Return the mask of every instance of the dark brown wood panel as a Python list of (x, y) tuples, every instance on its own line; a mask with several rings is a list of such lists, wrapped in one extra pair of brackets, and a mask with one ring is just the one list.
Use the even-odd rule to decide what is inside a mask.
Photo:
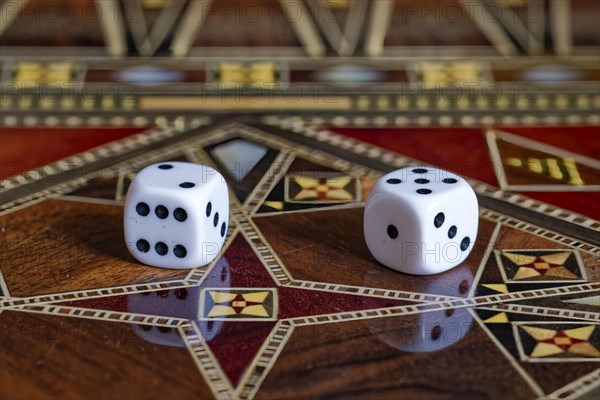
[(137, 336), (131, 325), (56, 316), (20, 313), (5, 310), (0, 316), (0, 356), (2, 363), (0, 370), (0, 398), (5, 399), (74, 399), (78, 398), (115, 399), (209, 398), (212, 392), (202, 378), (186, 348), (162, 346), (148, 342)]
[(481, 220), (477, 241), (474, 249), (465, 262), (459, 267), (441, 275), (419, 276), (399, 274), (379, 264), (370, 253), (365, 243), (362, 227), (363, 208), (344, 210), (324, 210), (316, 212), (302, 212), (255, 218), (255, 222), (291, 273), (296, 279), (399, 290), (454, 296), (465, 296), (470, 289), (476, 272), (493, 230), (495, 224)]
[[(297, 327), (277, 363), (262, 386), (257, 398), (294, 399), (298, 398), (357, 399), (451, 399), (459, 398), (478, 399), (534, 398), (535, 394), (524, 379), (514, 370), (495, 345), (474, 321), (469, 321), (470, 315), (467, 310), (462, 310), (461, 319), (457, 322), (463, 325), (462, 339), (456, 343), (444, 338), (443, 327), (450, 327), (453, 316), (433, 318), (434, 324), (426, 327), (428, 314), (385, 318), (374, 320), (347, 322), (326, 326)], [(442, 326), (440, 341), (448, 340), (443, 351), (431, 352), (410, 352), (412, 341), (435, 341), (421, 332), (427, 332), (430, 336), (435, 326)], [(451, 369), (457, 373), (448, 374)]]
[(29, 296), (51, 293), (100, 288), (158, 281), (181, 279), (186, 276), (188, 270), (173, 270), (151, 267), (140, 264), (128, 254), (123, 234), (122, 207), (117, 206), (59, 200), (46, 200), (46, 201), (5, 216), (0, 217), (0, 224), (2, 231), (2, 272), (13, 296)]

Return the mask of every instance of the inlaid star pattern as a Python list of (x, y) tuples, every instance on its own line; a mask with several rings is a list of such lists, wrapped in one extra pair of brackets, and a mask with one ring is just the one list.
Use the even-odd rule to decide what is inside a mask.
[[(243, 232), (233, 239), (230, 247), (223, 257), (226, 262), (208, 268), (204, 277), (200, 274), (177, 282), (171, 281), (143, 287), (144, 292), (134, 293), (133, 288), (128, 288), (117, 296), (107, 289), (101, 297), (67, 302), (50, 302), (48, 310), (54, 314), (63, 313), (84, 318), (99, 319), (122, 323), (126, 321), (146, 332), (151, 331), (165, 340), (150, 342), (162, 346), (187, 347), (195, 358), (200, 369), (208, 365), (212, 374), (202, 373), (209, 383), (222, 371), (227, 380), (225, 389), (242, 398), (250, 398), (257, 392), (245, 391), (244, 386), (259, 387), (269, 368), (263, 360), (281, 351), (296, 328), (296, 334), (304, 334), (311, 325), (340, 321), (351, 322), (367, 316), (366, 321), (375, 325), (392, 314), (391, 306), (410, 305), (404, 312), (411, 315), (416, 310), (424, 315), (436, 304), (421, 304), (417, 307), (410, 301), (384, 297), (394, 290), (371, 290), (379, 285), (366, 284), (371, 292), (356, 295), (363, 286), (351, 287), (314, 280), (296, 280), (289, 274), (287, 282), (277, 281), (283, 273), (269, 266), (263, 253), (265, 265), (256, 255), (263, 243), (254, 227)], [(555, 355), (572, 354), (580, 358), (598, 357), (598, 332), (593, 325), (561, 330), (544, 329), (529, 323), (521, 328), (523, 337), (528, 335), (528, 356), (541, 359)], [(577, 277), (570, 259), (574, 251), (538, 251), (536, 255), (522, 255), (532, 250), (514, 251), (522, 265), (506, 256), (518, 267), (514, 272), (523, 270), (525, 275), (535, 273), (534, 277), (566, 277), (564, 272), (557, 274), (563, 267), (572, 276)], [(313, 190), (317, 195), (332, 194), (350, 184), (352, 180), (345, 182), (337, 176), (336, 182), (320, 179), (311, 183), (304, 190)], [(496, 326), (504, 335), (514, 322), (513, 316), (503, 312), (484, 320), (487, 327)], [(521, 282), (503, 283), (499, 278), (480, 285), (497, 293), (509, 294)], [(482, 299), (482, 304), (472, 303), (476, 310), (483, 309), (487, 301), (503, 307), (518, 297), (507, 296), (487, 297), (476, 293), (476, 300)], [(209, 310), (216, 318), (211, 320), (199, 299), (204, 295), (210, 296), (216, 306)], [(451, 318), (456, 303), (451, 299), (445, 304), (444, 318)], [(266, 314), (271, 320), (254, 320), (234, 318), (239, 315), (260, 316)], [(273, 293), (273, 301), (279, 305), (278, 310), (265, 307), (269, 293)], [(436, 325), (432, 331), (432, 341), (441, 333)], [(248, 375), (251, 367), (264, 375)], [(592, 298), (585, 298), (581, 304), (595, 304)], [(530, 295), (541, 298), (548, 294), (542, 291)], [(420, 289), (417, 294), (430, 294), (428, 289)], [(576, 288), (589, 291), (589, 285)], [(277, 355), (269, 359), (276, 363)], [(574, 377), (564, 378), (571, 382)], [(500, 274), (494, 263), (494, 270)]]
[[(207, 317), (223, 317), (235, 315), (243, 315), (266, 318), (271, 316), (264, 303), (272, 292), (268, 291), (256, 291), (245, 293), (239, 293), (233, 288), (228, 291), (219, 291), (209, 290), (208, 295), (214, 304), (208, 309)], [(272, 312), (272, 305), (270, 309)]]
[(534, 255), (528, 255), (519, 253), (503, 252), (502, 255), (518, 266), (516, 273), (512, 279), (515, 280), (522, 280), (547, 276), (569, 279), (577, 279), (576, 275), (566, 268), (564, 264), (572, 254), (571, 252), (562, 252), (540, 256)]
[[(234, 388), (239, 384), (243, 374), (265, 341), (270, 337), (277, 321), (307, 318), (318, 318), (329, 314), (369, 310), (413, 304), (411, 301), (341, 293), (334, 290), (312, 290), (308, 288), (281, 285), (273, 279), (264, 265), (243, 237), (238, 235), (226, 251), (220, 261), (213, 266), (198, 286), (171, 291), (160, 290), (138, 294), (56, 303), (72, 307), (107, 310), (125, 310), (130, 313), (158, 316), (168, 318), (182, 318), (194, 321), (202, 333), (207, 345)], [(212, 304), (204, 304), (206, 310), (202, 310), (202, 295), (208, 296)], [(236, 352), (233, 358), (229, 349), (244, 349)]]
[(349, 176), (344, 176), (328, 178), (322, 178), (306, 176), (294, 176), (293, 181), (300, 186), (302, 190), (295, 195), (292, 199), (298, 201), (314, 200), (323, 201), (352, 201), (355, 196), (346, 189), (355, 179)]
[(590, 343), (588, 341), (594, 331), (598, 327), (591, 325), (578, 328), (563, 330), (557, 330), (542, 328), (538, 326), (530, 326), (524, 325), (519, 327), (538, 342), (529, 356), (535, 358), (542, 358), (566, 353), (586, 357), (600, 357), (600, 351)]

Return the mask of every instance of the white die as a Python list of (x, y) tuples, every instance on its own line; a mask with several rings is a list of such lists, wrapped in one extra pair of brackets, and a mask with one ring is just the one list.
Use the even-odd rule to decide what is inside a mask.
[(214, 169), (204, 165), (181, 162), (165, 162), (148, 166), (139, 172), (129, 187), (124, 212), (124, 226), (125, 240), (131, 254), (142, 263), (159, 267), (183, 269), (198, 267), (210, 263), (220, 252), (227, 232), (229, 211), (229, 199), (227, 186), (223, 177)]
[(374, 257), (381, 263), (393, 269), (410, 274), (425, 275), (443, 272), (463, 262), (472, 249), (476, 238), (478, 226), (478, 205), (476, 195), (468, 182), (456, 175), (443, 170), (429, 167), (409, 167), (394, 171), (384, 176), (376, 183), (367, 200), (364, 215), (364, 233), (367, 246)]

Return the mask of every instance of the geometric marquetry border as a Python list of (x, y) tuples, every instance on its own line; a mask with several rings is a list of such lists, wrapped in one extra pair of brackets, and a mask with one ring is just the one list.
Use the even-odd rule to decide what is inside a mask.
[[(183, 280), (169, 281), (110, 288), (89, 289), (85, 291), (43, 295), (20, 298), (5, 298), (0, 304), (4, 307), (8, 308), (53, 302), (72, 299), (97, 297), (162, 289), (192, 286), (199, 283), (211, 265), (206, 268), (191, 270), (189, 275)], [(294, 279), (281, 268), (281, 261), (271, 255), (270, 249), (264, 245), (264, 238), (257, 233), (257, 229), (249, 215), (245, 212), (241, 206), (232, 204), (232, 224), (234, 228), (229, 230), (224, 250), (231, 242), (230, 237), (241, 229), (244, 235), (279, 283), (302, 287), (315, 286), (316, 290), (320, 286), (327, 290), (347, 291), (353, 288), (343, 285), (305, 282)], [(447, 297), (405, 292), (389, 291), (379, 294), (377, 290), (364, 288), (357, 292), (353, 289), (353, 293), (361, 293), (366, 290), (363, 295), (380, 297), (405, 298), (412, 301), (441, 302), (451, 299)], [(480, 297), (478, 301), (468, 301), (464, 305), (465, 299), (456, 299), (458, 304), (448, 303), (448, 307), (462, 307), (472, 305), (492, 304), (499, 301), (518, 300), (524, 292)], [(567, 294), (561, 287), (549, 290), (545, 295), (553, 295), (556, 291)], [(535, 290), (536, 297), (544, 294), (545, 290)], [(232, 203), (237, 202), (236, 196), (231, 196)], [(585, 286), (597, 287), (597, 284), (584, 285)], [(481, 209), (481, 215), (485, 215), (485, 209)], [(514, 228), (524, 229), (519, 224)], [(580, 265), (582, 261), (578, 258)], [(236, 224), (240, 228), (235, 228)]]
[[(396, 315), (418, 314), (441, 310), (478, 307), (502, 307), (506, 302), (574, 293), (585, 293), (600, 289), (600, 284), (592, 283), (544, 289), (536, 289), (513, 293), (507, 293), (465, 298), (416, 298), (425, 295), (418, 293), (402, 293), (395, 291), (384, 291), (380, 297), (406, 297), (424, 302), (403, 306), (389, 307), (384, 309), (353, 312), (344, 312), (316, 317), (300, 317), (278, 322), (275, 328), (242, 380), (243, 384), (234, 389), (223, 381), (221, 387), (217, 382), (222, 374), (209, 349), (201, 340), (201, 334), (193, 322), (172, 319), (168, 320), (128, 313), (98, 311), (39, 304), (58, 299), (55, 295), (40, 296), (35, 298), (6, 298), (3, 302), (7, 308), (28, 312), (37, 312), (85, 318), (160, 325), (177, 326), (179, 331), (199, 368), (217, 397), (253, 398), (295, 327), (309, 325), (333, 323), (354, 320), (390, 317)], [(309, 287), (314, 290), (337, 291), (357, 289), (341, 285), (295, 280), (276, 257), (272, 255), (248, 213), (253, 210), (236, 203), (232, 208), (232, 219), (237, 227), (229, 231), (241, 232), (267, 268), (281, 285), (295, 287)], [(351, 150), (366, 157), (380, 158), (389, 165), (403, 164), (411, 161), (396, 154), (363, 144), (358, 144), (342, 137), (337, 141), (326, 135), (315, 137), (318, 141), (334, 140), (337, 146)], [(199, 284), (211, 266), (204, 269), (192, 271), (184, 280), (131, 286), (116, 289), (131, 293), (165, 287), (184, 287)], [(198, 142), (206, 143), (224, 133), (243, 132), (244, 136), (261, 138), (263, 142), (275, 139), (270, 135), (258, 136), (263, 132), (251, 126), (236, 122), (215, 128), (214, 136), (209, 133)], [(306, 147), (282, 139), (278, 142), (284, 147), (289, 146), (300, 154), (307, 152), (314, 158), (325, 156)], [(100, 297), (109, 295), (111, 287), (92, 291), (68, 294), (74, 297)], [(481, 208), (481, 216), (511, 227), (512, 221), (502, 217), (496, 221), (495, 212)], [(515, 228), (523, 230), (531, 225), (515, 219)], [(361, 166), (362, 172), (379, 176), (377, 171)], [(542, 235), (548, 230), (532, 226), (535, 235)], [(578, 252), (569, 249), (576, 255), (579, 268), (582, 264)], [(201, 154), (193, 153), (194, 161), (201, 162)], [(378, 295), (375, 288), (361, 288), (374, 291), (363, 295)], [(345, 162), (344, 168), (353, 169), (352, 162)], [(321, 135), (315, 128), (312, 136)], [(593, 227), (594, 222), (584, 225), (588, 228)], [(230, 244), (232, 235), (228, 235), (227, 243)], [(599, 316), (590, 314), (588, 318), (593, 319)], [(183, 142), (171, 148), (180, 148)], [(582, 279), (586, 279), (582, 269)], [(146, 157), (139, 157), (139, 162)], [(594, 247), (590, 246), (593, 254)]]
[(469, 127), (486, 127), (494, 125), (510, 126), (537, 125), (543, 126), (568, 125), (595, 125), (600, 124), (600, 117), (595, 109), (588, 112), (576, 113), (533, 115), (509, 111), (495, 114), (477, 113), (471, 113), (466, 110), (458, 113), (451, 112), (438, 114), (425, 111), (418, 111), (402, 114), (368, 113), (361, 113), (353, 115), (338, 113), (298, 115), (284, 114), (275, 115), (269, 114), (263, 116), (262, 121), (269, 125), (285, 125), (287, 129), (298, 129), (302, 126), (322, 126), (372, 128), (393, 127), (450, 127), (454, 126)]
[[(146, 131), (113, 141), (53, 162), (40, 168), (24, 172), (1, 181), (2, 190), (8, 190), (43, 179), (47, 175), (51, 176), (67, 171), (74, 166), (92, 165), (96, 162), (110, 156), (115, 156), (130, 151), (145, 147), (153, 143), (157, 143), (174, 136), (185, 135), (188, 130), (201, 128), (211, 123), (212, 119), (207, 117), (189, 118), (184, 117), (168, 118), (151, 118), (130, 116), (121, 120), (114, 117), (118, 121), (106, 122), (102, 119), (94, 120), (95, 116), (84, 118), (64, 116), (60, 120), (68, 121), (73, 118), (82, 124), (65, 123), (58, 126), (87, 126), (94, 127), (101, 126), (120, 127), (124, 126), (147, 127)], [(52, 127), (56, 125), (39, 124), (44, 127)]]
[[(153, 150), (133, 158), (129, 159), (127, 163), (119, 163), (120, 172), (124, 173), (132, 171), (138, 166), (145, 165), (151, 160), (163, 159), (171, 154), (184, 151), (193, 141), (203, 141), (197, 138), (185, 138), (186, 131), (174, 127), (151, 129), (143, 133), (135, 135), (131, 138), (126, 138), (90, 150), (50, 164), (56, 170), (55, 174), (70, 172), (70, 166), (75, 165), (79, 167), (90, 166), (90, 171), (98, 161), (109, 157), (113, 157), (122, 153), (150, 145), (176, 135), (183, 136), (182, 140), (175, 144), (165, 146), (158, 150)], [(68, 193), (86, 184), (87, 180), (93, 175), (98, 176), (109, 176), (114, 173), (114, 165), (109, 167), (67, 182), (50, 187), (39, 192), (35, 192), (17, 200), (0, 205), (0, 216), (21, 208), (25, 206), (29, 206), (46, 198)], [(0, 182), (0, 187), (4, 190), (14, 189), (25, 184), (31, 184), (44, 178), (37, 170), (31, 170)]]
[[(265, 124), (284, 128), (304, 136), (313, 138), (319, 142), (326, 142), (351, 151), (364, 157), (379, 160), (391, 165), (398, 167), (411, 163), (419, 163), (419, 161), (404, 157), (382, 148), (339, 135), (313, 124), (325, 124), (345, 126), (381, 126), (376, 123), (371, 123), (367, 119), (364, 124), (350, 121), (343, 115), (345, 123), (341, 123), (333, 117), (292, 116), (280, 115), (267, 115), (260, 118)], [(177, 116), (166, 116), (120, 115), (107, 117), (96, 115), (83, 117), (79, 115), (63, 114), (51, 115), (42, 120), (33, 117), (26, 121), (19, 122), (18, 116), (8, 114), (0, 119), (0, 125), (11, 126), (20, 126), (24, 122), (29, 126), (54, 126), (61, 121), (65, 121), (67, 126), (81, 123), (93, 126), (103, 125), (118, 126), (130, 122), (137, 126), (154, 122), (159, 126), (164, 128), (173, 127), (177, 130), (185, 130), (207, 125), (213, 120), (209, 116), (189, 117), (183, 115)], [(483, 183), (472, 180), (476, 192), (545, 214), (575, 224), (600, 232), (600, 222), (590, 218), (514, 193), (506, 192)], [(25, 181), (32, 182), (29, 178), (22, 178), (28, 174), (24, 173), (18, 177), (12, 177), (2, 182), (8, 188)], [(411, 126), (411, 121), (396, 122), (395, 126)], [(460, 120), (454, 122), (464, 126), (473, 126), (468, 121)], [(517, 120), (518, 123), (530, 123), (525, 116), (516, 116), (524, 120)], [(419, 126), (429, 126), (429, 123), (419, 120), (414, 123)], [(495, 122), (487, 121), (484, 116), (480, 124), (487, 125)], [(600, 118), (595, 118), (590, 124), (600, 123)], [(144, 138), (146, 134), (141, 134), (140, 137)], [(100, 145), (99, 150), (106, 147)], [(555, 124), (557, 121), (548, 121)]]
[[(296, 133), (314, 140), (345, 149), (366, 158), (373, 159), (398, 168), (408, 165), (424, 165), (421, 161), (397, 154), (386, 149), (335, 133), (318, 125), (325, 124), (327, 120), (300, 116), (291, 117), (279, 116), (265, 116), (262, 120), (265, 124), (292, 131)], [(469, 178), (470, 182), (477, 193), (512, 204), (577, 225), (600, 232), (600, 221), (569, 211), (560, 208), (553, 205), (529, 198), (520, 194), (503, 190), (485, 183)], [(371, 124), (346, 124), (330, 123), (335, 126), (374, 126)], [(600, 123), (600, 119), (589, 122), (595, 124)], [(481, 125), (488, 125), (494, 122), (485, 122)], [(409, 122), (398, 126), (410, 126)]]
[[(309, 127), (305, 130), (312, 133), (305, 135), (314, 136), (318, 131), (318, 137), (314, 137), (319, 141), (326, 141), (333, 142), (339, 146), (353, 151), (367, 157), (380, 157), (382, 161), (396, 166), (403, 165), (409, 160), (395, 153), (385, 152), (385, 150), (370, 146), (359, 141), (359, 145), (355, 145), (354, 141), (345, 137), (328, 132), (320, 130), (315, 127)], [(212, 140), (217, 140), (229, 135), (243, 133), (244, 137), (248, 137), (271, 146), (275, 145), (275, 139), (256, 128), (248, 125), (235, 122), (218, 127), (211, 133), (205, 134), (202, 139), (198, 138), (186, 141), (175, 146), (168, 146), (169, 149), (181, 148), (190, 143), (195, 142), (206, 144)], [(522, 230), (526, 227), (528, 232), (545, 237), (563, 244), (596, 254), (598, 249), (583, 242), (579, 241), (560, 235), (561, 240), (547, 236), (551, 231), (524, 223), (521, 221), (515, 220), (516, 225), (514, 227)], [(333, 161), (325, 157), (324, 159), (325, 154), (316, 154), (308, 147), (289, 142), (281, 138), (277, 138), (278, 147), (281, 148), (288, 146), (292, 147), (303, 156), (311, 159), (315, 158), (318, 163), (329, 164)], [(362, 166), (356, 170), (364, 174), (375, 177), (382, 174), (368, 168)], [(489, 220), (493, 220), (496, 213), (482, 208), (480, 211), (481, 216)], [(54, 300), (54, 296), (49, 295), (47, 296), (35, 296), (31, 298), (41, 302), (46, 302)], [(498, 216), (499, 222), (513, 226), (512, 219), (505, 216)], [(148, 161), (150, 157), (147, 153), (146, 155), (135, 158), (137, 164)], [(21, 299), (13, 299), (8, 301), (12, 305), (16, 305), (27, 304)], [(198, 153), (192, 152), (196, 162), (204, 162)], [(164, 282), (169, 286), (173, 285), (177, 286), (179, 282)], [(353, 163), (344, 163), (345, 171)], [(190, 284), (192, 279), (187, 277), (184, 284)], [(140, 290), (143, 285), (136, 285), (134, 291)], [(99, 149), (99, 154), (104, 154), (102, 145)], [(576, 253), (580, 266), (581, 264), (580, 254)], [(239, 208), (237, 207), (232, 207), (232, 213)], [(141, 140), (141, 142), (147, 144), (147, 140)], [(148, 133), (137, 135), (143, 137)], [(577, 281), (570, 281), (567, 283), (573, 283)], [(585, 274), (584, 277), (582, 282), (585, 282)], [(166, 150), (163, 147), (161, 151)], [(234, 195), (231, 199), (235, 199)], [(77, 297), (75, 293), (73, 297)]]

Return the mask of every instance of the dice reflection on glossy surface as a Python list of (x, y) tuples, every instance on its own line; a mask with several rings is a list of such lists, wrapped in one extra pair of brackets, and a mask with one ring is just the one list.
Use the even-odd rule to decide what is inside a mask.
[(377, 334), (378, 339), (392, 348), (411, 353), (423, 353), (439, 351), (454, 345), (463, 340), (471, 329), (473, 318), (468, 309), (462, 308), (424, 312), (420, 314), (386, 319), (379, 327)]
[[(226, 258), (222, 257), (215, 264), (199, 286), (187, 287), (151, 292), (133, 294), (128, 297), (127, 312), (145, 315), (159, 316), (165, 319), (174, 318), (189, 320), (194, 320), (202, 336), (202, 341), (207, 342), (216, 337), (220, 332), (225, 322), (216, 320), (205, 321), (200, 319), (200, 300), (201, 290), (205, 287), (229, 289), (231, 272), (229, 264)], [(137, 335), (148, 342), (160, 345), (174, 347), (185, 347), (185, 343), (176, 328), (165, 326), (157, 326), (133, 324), (132, 328)]]
[[(417, 353), (423, 353), (439, 351), (452, 346), (463, 340), (471, 330), (473, 326), (473, 317), (468, 308), (449, 308), (437, 310), (419, 312), (421, 313), (385, 317), (380, 319), (377, 324), (369, 324), (369, 327), (381, 342), (393, 348), (404, 352)], [(418, 286), (411, 288), (425, 296), (447, 296), (460, 298), (468, 297), (472, 290), (473, 280), (473, 272), (464, 265), (439, 275), (418, 277)], [(380, 287), (381, 271), (368, 271), (364, 276), (363, 287)], [(367, 309), (375, 309), (377, 303), (373, 303), (370, 298), (365, 297), (363, 301)]]

